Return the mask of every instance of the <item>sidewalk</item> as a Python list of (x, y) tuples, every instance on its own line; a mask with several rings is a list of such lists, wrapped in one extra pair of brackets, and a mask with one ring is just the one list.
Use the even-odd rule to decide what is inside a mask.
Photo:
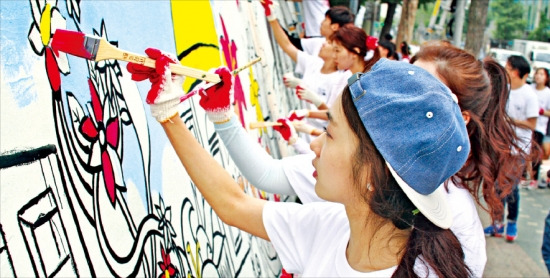
[[(550, 209), (550, 189), (520, 189), (520, 210), (518, 222), (518, 238), (512, 243), (508, 243), (504, 238), (486, 237), (487, 258), (488, 258), (484, 273), (484, 277), (549, 277), (548, 272), (542, 259), (541, 251), (542, 237), (544, 226), (544, 220)], [(488, 215), (485, 211), (478, 209), (481, 220), (485, 227), (491, 223)], [(546, 169), (550, 169), (550, 161), (544, 161), (541, 167), (541, 173), (546, 173)]]

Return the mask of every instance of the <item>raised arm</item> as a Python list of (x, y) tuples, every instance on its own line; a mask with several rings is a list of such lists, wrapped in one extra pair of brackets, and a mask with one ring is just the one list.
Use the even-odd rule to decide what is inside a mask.
[[(127, 69), (132, 75), (132, 79), (138, 81), (149, 79), (152, 84), (147, 96), (146, 102), (150, 105), (151, 113), (162, 125), (176, 153), (191, 179), (203, 196), (223, 222), (259, 237), (269, 240), (268, 236), (264, 227), (262, 215), (264, 206), (266, 201), (247, 195), (213, 157), (198, 143), (179, 116), (178, 107), (181, 98), (184, 94), (182, 88), (183, 76), (172, 76), (168, 64), (178, 62), (173, 58), (156, 49), (149, 48), (145, 51), (149, 57), (156, 60), (156, 69), (150, 69), (139, 64), (129, 63)], [(231, 74), (227, 68), (221, 68), (215, 72), (220, 75), (222, 81), (210, 89), (221, 91), (225, 90), (229, 91), (232, 83)], [(229, 100), (216, 99), (220, 106), (215, 115), (223, 115), (228, 113), (229, 107)]]
[(255, 198), (245, 194), (229, 174), (222, 168), (220, 164), (209, 155), (196, 140), (187, 128), (181, 118), (174, 116), (162, 125), (177, 155), (194, 183), (206, 200), (223, 222), (229, 225), (234, 226), (253, 235), (269, 240), (268, 236), (263, 224), (262, 212), (266, 201), (261, 199)]
[(285, 158), (281, 159), (276, 159), (271, 156), (255, 141), (247, 134), (234, 114), (228, 122), (219, 124), (215, 124), (216, 132), (223, 142), (231, 157), (244, 177), (253, 185), (258, 188), (267, 192), (292, 196), (296, 194), (288, 179), (284, 170)]
[(277, 19), (274, 14), (274, 12), (272, 8), (273, 2), (272, 0), (261, 0), (262, 5), (264, 8), (265, 13), (272, 30), (274, 36), (278, 44), (287, 55), (295, 62), (297, 62), (297, 57), (299, 49), (295, 46), (292, 43), (280, 25)]

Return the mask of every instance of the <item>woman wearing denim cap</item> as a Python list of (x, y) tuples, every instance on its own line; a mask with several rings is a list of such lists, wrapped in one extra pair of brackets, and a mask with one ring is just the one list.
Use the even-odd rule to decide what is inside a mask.
[[(468, 52), (442, 41), (425, 44), (414, 58), (415, 65), (425, 68), (447, 85), (458, 98), (460, 107), (465, 117), (472, 147), (471, 153), (466, 164), (447, 184), (449, 201), (453, 210), (453, 224), (451, 228), (462, 244), (467, 265), (471, 269), (473, 277), (481, 277), (487, 260), (485, 248), (485, 238), (482, 225), (476, 210), (475, 201), (486, 209), (494, 219), (500, 219), (502, 215), (502, 205), (495, 185), (500, 183), (499, 189), (503, 192), (510, 192), (513, 182), (522, 175), (515, 166), (525, 153), (518, 152), (519, 156), (510, 155), (510, 146), (515, 146), (515, 134), (505, 111), (508, 94), (505, 69), (491, 59), (480, 61)], [(233, 115), (227, 123), (215, 124), (216, 130), (244, 177), (257, 187), (268, 192), (289, 195), (297, 195), (303, 203), (320, 201), (314, 190), (315, 179), (310, 175), (314, 168), (306, 162), (310, 158), (306, 155), (287, 157), (280, 160), (273, 158), (251, 139)], [(373, 63), (373, 59), (367, 63)]]
[[(147, 54), (157, 61), (157, 70), (152, 72), (137, 64), (129, 64), (128, 70), (137, 77), (148, 71), (153, 82), (147, 98), (151, 103), (151, 112), (162, 125), (187, 172), (204, 197), (224, 222), (272, 242), (286, 270), (306, 276), (379, 277), (424, 276), (428, 274), (444, 277), (467, 277), (469, 271), (463, 260), (463, 252), (457, 239), (448, 228), (452, 221), (442, 183), (462, 167), (469, 153), (469, 143), (462, 115), (448, 88), (426, 71), (410, 64), (381, 60), (362, 76), (355, 76), (331, 109), (327, 131), (312, 143), (315, 159), (316, 193), (331, 202), (318, 202), (302, 205), (291, 203), (269, 202), (246, 195), (235, 181), (199, 144), (178, 115), (177, 103), (183, 93), (179, 82), (172, 82), (168, 62), (173, 61), (158, 51), (147, 50)], [(224, 68), (218, 70), (223, 82), (201, 94), (201, 104), (215, 121), (230, 111), (231, 74)], [(388, 130), (389, 124), (398, 120), (399, 124)]]

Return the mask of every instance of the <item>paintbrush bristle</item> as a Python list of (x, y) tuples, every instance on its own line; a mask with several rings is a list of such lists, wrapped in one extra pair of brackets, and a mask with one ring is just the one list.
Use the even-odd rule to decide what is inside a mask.
[(94, 38), (86, 35), (80, 32), (61, 29), (57, 29), (54, 34), (52, 39), (51, 46), (55, 52), (60, 51), (76, 56), (81, 57), (87, 59), (94, 60), (97, 53), (98, 45), (100, 41), (99, 38)]

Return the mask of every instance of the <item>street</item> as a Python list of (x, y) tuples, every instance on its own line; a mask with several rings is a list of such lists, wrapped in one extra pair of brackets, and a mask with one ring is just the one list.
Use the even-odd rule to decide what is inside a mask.
[[(549, 277), (548, 272), (543, 261), (541, 253), (542, 236), (544, 227), (544, 220), (550, 209), (550, 189), (524, 189), (520, 189), (520, 210), (518, 222), (518, 238), (512, 243), (506, 242), (505, 238), (486, 237), (486, 244), (488, 260), (484, 272), (484, 277)], [(478, 209), (481, 220), (485, 227), (490, 224), (490, 220), (486, 212)], [(545, 166), (550, 165), (548, 161), (544, 161)]]

